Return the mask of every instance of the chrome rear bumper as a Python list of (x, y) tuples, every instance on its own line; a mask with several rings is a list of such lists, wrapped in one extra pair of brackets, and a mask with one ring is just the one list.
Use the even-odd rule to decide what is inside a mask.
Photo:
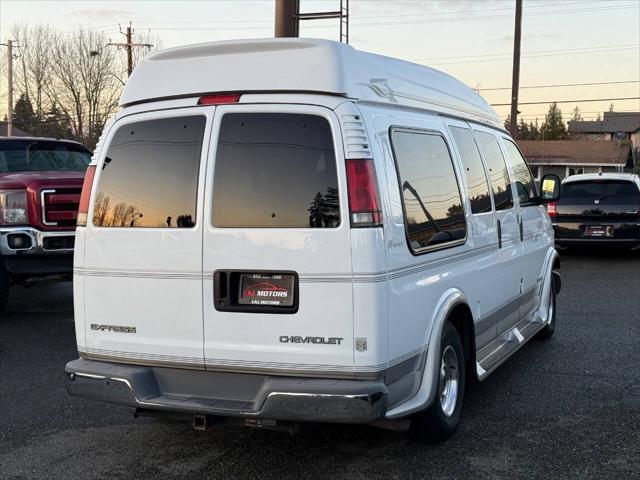
[(384, 417), (387, 407), (387, 389), (383, 382), (269, 376), (138, 366), (79, 359), (66, 364), (66, 387), (69, 394), (77, 397), (115, 403), (142, 409), (228, 417), (254, 418), (275, 420), (344, 423), (369, 423)]

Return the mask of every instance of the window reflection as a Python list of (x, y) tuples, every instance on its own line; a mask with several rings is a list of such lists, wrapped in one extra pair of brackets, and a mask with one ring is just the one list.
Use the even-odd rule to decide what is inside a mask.
[(510, 180), (508, 170), (503, 156), (500, 149), (497, 138), (493, 134), (489, 134), (484, 132), (476, 132), (479, 147), (489, 171), (490, 180), (493, 192), (496, 210), (505, 210), (513, 207)]
[(391, 134), (394, 152), (399, 171), (405, 216), (407, 235), (412, 251), (465, 238), (466, 234), (466, 227), (461, 197), (452, 161), (444, 139), (439, 135), (403, 130), (394, 130)]
[(477, 213), (490, 212), (492, 209), (487, 178), (478, 149), (470, 129), (458, 127), (450, 127), (460, 155), (464, 169), (468, 192), (470, 200), (472, 213)]
[(535, 183), (530, 171), (524, 159), (515, 145), (509, 140), (504, 141), (507, 154), (514, 177), (520, 204), (525, 204), (530, 202), (537, 196)]
[(112, 138), (103, 165), (93, 209), (93, 224), (97, 226), (127, 228), (153, 227), (158, 228), (192, 228), (195, 224), (198, 175), (203, 135), (206, 119), (202, 116), (191, 116), (160, 119), (138, 122), (121, 126)]

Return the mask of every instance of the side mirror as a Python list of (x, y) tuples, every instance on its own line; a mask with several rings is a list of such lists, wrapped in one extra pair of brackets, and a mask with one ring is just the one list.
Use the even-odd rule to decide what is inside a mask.
[(560, 195), (560, 187), (561, 183), (559, 177), (554, 174), (547, 174), (542, 178), (541, 187), (541, 195), (540, 199), (541, 203), (547, 203), (557, 201)]

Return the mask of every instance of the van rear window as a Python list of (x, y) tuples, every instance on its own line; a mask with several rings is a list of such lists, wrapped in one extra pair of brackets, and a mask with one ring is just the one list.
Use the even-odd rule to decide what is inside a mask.
[(195, 226), (198, 177), (202, 144), (206, 118), (199, 115), (158, 119), (129, 123), (118, 128), (109, 145), (100, 175), (97, 193), (94, 201), (93, 224), (102, 227), (121, 227), (190, 228)]
[(637, 199), (640, 195), (638, 188), (633, 182), (621, 180), (603, 180), (596, 180), (569, 182), (562, 185), (561, 194), (561, 199), (580, 199), (588, 204), (592, 204), (594, 200), (599, 200), (620, 198)]
[(340, 222), (338, 186), (333, 138), (329, 123), (323, 118), (315, 115), (268, 113), (230, 113), (223, 116), (220, 130), (214, 172), (212, 221), (215, 227), (264, 228), (336, 228)]

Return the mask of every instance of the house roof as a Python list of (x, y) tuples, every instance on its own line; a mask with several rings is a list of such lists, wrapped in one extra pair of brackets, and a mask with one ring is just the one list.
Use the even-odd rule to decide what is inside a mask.
[[(13, 125), (12, 130), (12, 136), (18, 137), (22, 137), (29, 136), (29, 133), (28, 133), (21, 129), (16, 127), (17, 126)], [(7, 134), (7, 122), (5, 121), (0, 121), (0, 136), (6, 136)]]
[(565, 140), (551, 141), (529, 140), (519, 140), (518, 144), (523, 154), (529, 163), (535, 165), (571, 165), (622, 166), (626, 164), (631, 153), (631, 141)]
[(568, 129), (569, 133), (614, 133), (618, 132), (631, 133), (640, 130), (640, 112), (605, 112), (602, 121), (578, 121), (572, 120), (568, 122)]
[(583, 121), (569, 120), (568, 123), (568, 129), (569, 133), (602, 133), (605, 131), (603, 130), (604, 122), (602, 121)]
[(640, 112), (604, 112), (604, 131), (613, 133), (618, 132), (634, 132), (640, 129)]
[(262, 39), (222, 41), (183, 46), (159, 51), (143, 57), (127, 82), (120, 100), (121, 106), (168, 98), (191, 97), (214, 93), (304, 92), (330, 94), (365, 101), (424, 109), (475, 120), (502, 129), (503, 123), (492, 107), (471, 88), (446, 73), (424, 66), (397, 59), (360, 51), (346, 44), (326, 40), (295, 38)]

